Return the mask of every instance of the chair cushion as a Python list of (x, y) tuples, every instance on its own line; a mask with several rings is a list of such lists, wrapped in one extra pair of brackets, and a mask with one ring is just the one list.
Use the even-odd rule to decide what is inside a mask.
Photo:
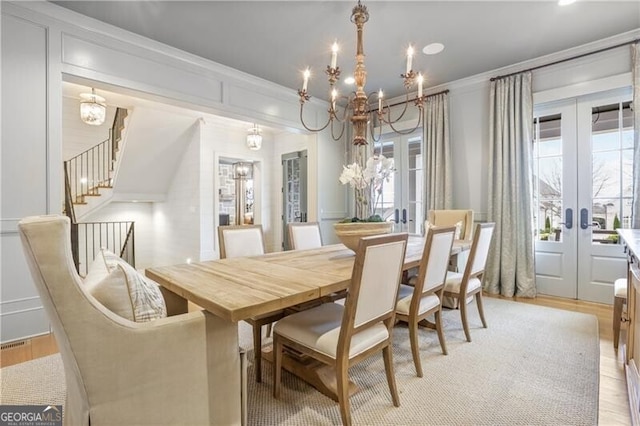
[(167, 316), (166, 304), (159, 288), (158, 284), (140, 274), (129, 264), (114, 254), (102, 249), (99, 255), (93, 263), (85, 281), (88, 292), (107, 308), (118, 315), (131, 321), (144, 322)]
[[(455, 293), (459, 293), (460, 291), (461, 282), (463, 277), (463, 273), (453, 272), (448, 272), (447, 274), (445, 286), (445, 291)], [(475, 277), (470, 279), (467, 288), (467, 294), (481, 287), (481, 283), (479, 279)]]
[(627, 297), (627, 279), (625, 278), (619, 278), (621, 279), (617, 279), (614, 283), (614, 296), (619, 298), (623, 298), (626, 299)]
[[(285, 337), (304, 346), (311, 348), (332, 358), (336, 358), (337, 347), (343, 316), (344, 306), (336, 303), (326, 303), (317, 307), (288, 316), (277, 322), (274, 327), (274, 333)], [(388, 331), (383, 323), (379, 323), (352, 336), (349, 358), (356, 356), (376, 344), (385, 340), (389, 337)]]
[[(399, 289), (398, 300), (396, 307), (396, 312), (408, 316), (411, 302), (413, 295), (414, 287), (401, 284)], [(440, 300), (436, 294), (430, 294), (422, 297), (418, 311), (418, 315), (430, 310), (440, 305)]]

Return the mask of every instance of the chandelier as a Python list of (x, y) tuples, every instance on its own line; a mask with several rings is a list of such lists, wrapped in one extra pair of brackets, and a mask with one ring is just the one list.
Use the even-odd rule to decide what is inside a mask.
[(96, 95), (94, 87), (92, 89), (92, 93), (83, 93), (79, 95), (82, 99), (80, 106), (80, 114), (81, 120), (87, 124), (96, 126), (100, 125), (105, 121), (106, 113), (105, 98)]
[[(303, 73), (303, 87), (298, 92), (300, 99), (300, 120), (305, 129), (312, 132), (319, 132), (331, 125), (331, 135), (334, 140), (340, 140), (345, 130), (345, 122), (351, 121), (353, 129), (353, 145), (367, 145), (367, 128), (370, 124), (372, 137), (375, 141), (379, 140), (382, 125), (388, 124), (394, 132), (402, 134), (412, 133), (422, 124), (423, 116), (423, 105), (425, 98), (423, 94), (423, 74), (416, 74), (412, 67), (412, 62), (414, 51), (411, 45), (407, 51), (407, 60), (406, 73), (399, 76), (403, 79), (406, 95), (403, 111), (398, 116), (392, 120), (390, 107), (384, 99), (382, 90), (366, 94), (365, 87), (367, 74), (364, 62), (363, 34), (364, 24), (369, 20), (369, 14), (366, 7), (358, 0), (358, 4), (353, 8), (350, 20), (356, 25), (357, 31), (356, 62), (354, 77), (356, 90), (347, 96), (339, 96), (335, 85), (339, 78), (341, 71), (337, 64), (337, 57), (338, 47), (337, 42), (333, 44), (330, 64), (325, 71), (328, 77), (331, 96), (327, 122), (320, 128), (314, 129), (307, 126), (303, 118), (304, 105), (310, 98), (307, 91), (310, 74), (308, 67)], [(405, 113), (410, 102), (409, 90), (413, 87), (417, 80), (418, 86), (417, 97), (412, 101), (419, 110), (418, 122), (413, 129), (402, 131), (395, 129), (393, 125), (401, 120)], [(336, 103), (340, 100), (347, 101), (343, 112), (339, 114), (336, 108)], [(374, 116), (378, 117), (379, 133), (376, 139), (374, 132)], [(370, 104), (373, 97), (377, 96), (378, 106), (377, 110), (371, 108)], [(337, 136), (334, 128), (335, 121), (341, 124), (341, 128)]]
[(248, 148), (252, 150), (260, 150), (262, 143), (262, 138), (261, 131), (257, 124), (253, 124), (255, 125), (249, 130), (246, 141)]

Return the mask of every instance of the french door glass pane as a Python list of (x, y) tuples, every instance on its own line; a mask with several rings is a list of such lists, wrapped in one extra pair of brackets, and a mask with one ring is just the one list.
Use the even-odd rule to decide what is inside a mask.
[[(384, 221), (392, 221), (394, 218), (393, 212), (394, 212), (396, 177), (396, 173), (392, 173), (389, 177), (388, 182), (384, 182), (382, 193), (377, 195), (377, 201), (374, 197), (373, 201), (375, 208), (373, 214), (377, 214), (381, 216)], [(396, 155), (396, 153), (394, 141), (389, 141), (381, 140), (380, 142), (376, 143), (374, 148), (375, 154), (381, 154), (388, 158), (393, 158), (396, 164), (399, 160)]]
[(592, 210), (592, 240), (594, 244), (608, 244), (618, 242), (618, 237), (614, 229), (630, 225), (632, 189), (632, 164), (633, 160), (632, 123), (630, 102), (624, 102), (596, 107), (592, 108), (591, 131), (592, 157), (592, 197), (593, 201)]
[(534, 121), (534, 140), (533, 144), (534, 162), (534, 205), (539, 206), (534, 210), (535, 232), (536, 240), (553, 241), (562, 241), (561, 225), (563, 208), (562, 203), (563, 175), (561, 123), (562, 118), (560, 114), (541, 117), (536, 117)]

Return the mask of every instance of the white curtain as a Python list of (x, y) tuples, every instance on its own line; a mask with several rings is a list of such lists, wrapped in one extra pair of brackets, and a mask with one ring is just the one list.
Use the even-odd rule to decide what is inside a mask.
[(633, 187), (632, 218), (631, 228), (640, 228), (640, 41), (631, 45), (632, 61), (633, 89), (633, 98), (634, 136), (634, 150), (633, 173)]
[(531, 73), (528, 72), (491, 81), (490, 108), (489, 202), (488, 221), (496, 223), (492, 246), (487, 263), (484, 284), (485, 290), (492, 294), (499, 294), (509, 297), (515, 296), (535, 297), (534, 247), (532, 197), (532, 167), (533, 111), (531, 80)]
[(452, 204), (451, 177), (451, 159), (449, 129), (449, 96), (447, 92), (427, 97), (426, 101), (424, 131), (425, 150), (423, 164), (425, 172), (425, 218), (429, 210), (438, 209), (450, 209)]

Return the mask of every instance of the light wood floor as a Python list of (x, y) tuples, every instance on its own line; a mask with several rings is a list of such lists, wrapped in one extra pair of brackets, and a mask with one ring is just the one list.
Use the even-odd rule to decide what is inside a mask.
[[(612, 306), (566, 299), (540, 296), (534, 299), (513, 299), (520, 302), (585, 313), (596, 315), (599, 321), (600, 355), (599, 426), (613, 425), (631, 425), (622, 350), (617, 353), (613, 350), (612, 336)], [(57, 352), (57, 347), (52, 334), (32, 339), (21, 346), (4, 349), (0, 352), (0, 368), (52, 354)], [(624, 333), (620, 340), (624, 342)]]

